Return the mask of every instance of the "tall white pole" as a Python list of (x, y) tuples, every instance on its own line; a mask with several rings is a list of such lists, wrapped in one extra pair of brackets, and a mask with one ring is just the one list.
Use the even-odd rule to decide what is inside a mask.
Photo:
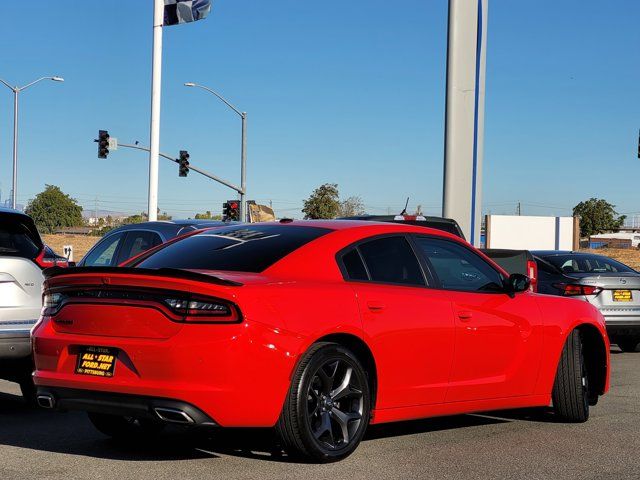
[(164, 16), (164, 0), (154, 0), (153, 31), (153, 49), (152, 72), (151, 107), (150, 136), (149, 172), (148, 207), (148, 211), (149, 221), (157, 221), (158, 197), (158, 175), (159, 153), (160, 127), (161, 89), (162, 61), (162, 32)]
[(445, 125), (445, 150), (443, 196), (443, 216), (456, 219), (469, 242), (477, 246), (480, 242), (482, 169), (483, 156), (486, 33), (488, 0), (449, 0), (449, 15), (447, 65), (447, 83)]
[(18, 154), (18, 99), (19, 91), (16, 87), (14, 90), (14, 116), (13, 139), (13, 162), (12, 195), (11, 201), (13, 210), (17, 208), (17, 182)]
[(243, 221), (249, 222), (250, 220), (248, 212), (246, 190), (246, 182), (247, 142), (246, 138), (247, 136), (247, 113), (243, 111), (241, 115), (242, 119), (241, 154), (241, 189), (244, 191), (240, 195), (241, 206), (240, 211), (240, 220)]

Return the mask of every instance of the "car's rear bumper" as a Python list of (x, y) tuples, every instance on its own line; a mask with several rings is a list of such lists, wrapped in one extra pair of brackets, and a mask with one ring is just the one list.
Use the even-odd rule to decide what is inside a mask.
[(28, 357), (31, 353), (30, 328), (7, 328), (3, 329), (0, 329), (0, 360), (9, 359), (16, 359)]
[(633, 312), (626, 313), (622, 312), (610, 313), (605, 311), (604, 314), (607, 332), (610, 337), (623, 336), (640, 336), (640, 314)]
[(81, 410), (89, 412), (153, 419), (171, 423), (193, 426), (216, 426), (215, 421), (197, 407), (181, 400), (87, 390), (49, 387), (39, 387), (37, 393), (37, 400), (39, 405), (44, 408), (63, 411), (72, 410)]
[[(34, 379), (36, 386), (55, 395), (69, 391), (95, 392), (97, 398), (112, 395), (124, 399), (139, 399), (133, 402), (107, 402), (110, 414), (131, 415), (132, 411), (147, 413), (157, 399), (179, 402), (193, 406), (217, 424), (224, 427), (269, 427), (275, 424), (282, 408), (289, 384), (289, 376), (295, 361), (286, 343), (295, 340), (291, 337), (255, 322), (229, 325), (187, 325), (169, 338), (159, 339), (61, 333), (55, 330), (47, 318), (33, 332), (35, 370)], [(80, 346), (109, 347), (118, 350), (114, 375), (110, 378), (98, 377), (75, 373)], [(60, 407), (93, 410), (96, 404), (90, 396), (79, 398), (63, 394)]]

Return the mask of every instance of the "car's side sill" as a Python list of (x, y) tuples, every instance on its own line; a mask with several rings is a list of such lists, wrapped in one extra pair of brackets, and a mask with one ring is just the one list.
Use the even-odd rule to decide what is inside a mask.
[(462, 414), (485, 412), (494, 410), (511, 409), (530, 407), (541, 407), (548, 406), (551, 401), (550, 395), (529, 395), (527, 396), (522, 396), (492, 399), (445, 403), (439, 404), (410, 406), (395, 408), (379, 409), (374, 411), (371, 423), (375, 424), (432, 417)]

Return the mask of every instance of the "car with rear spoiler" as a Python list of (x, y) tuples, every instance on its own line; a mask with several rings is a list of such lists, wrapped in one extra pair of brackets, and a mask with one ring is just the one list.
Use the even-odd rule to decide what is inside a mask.
[(602, 315), (589, 303), (528, 292), (529, 278), (518, 274), (508, 275), (466, 242), (442, 231), (382, 222), (284, 220), (201, 230), (149, 251), (124, 266), (47, 270), (42, 315), (32, 333), (38, 405), (49, 410), (83, 410), (97, 430), (117, 441), (146, 443), (170, 424), (207, 428), (272, 428), (279, 437), (275, 453), (284, 450), (294, 461), (331, 462), (347, 457), (356, 449), (371, 424), (502, 409), (553, 406), (553, 421), (584, 422), (601, 395), (609, 390), (609, 346)]

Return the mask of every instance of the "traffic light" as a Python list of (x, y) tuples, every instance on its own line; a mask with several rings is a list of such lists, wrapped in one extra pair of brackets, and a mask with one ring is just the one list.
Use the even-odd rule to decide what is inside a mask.
[(97, 139), (98, 145), (98, 158), (102, 159), (106, 159), (109, 153), (109, 141), (110, 137), (108, 131), (104, 130), (99, 130), (98, 141)]
[(223, 204), (223, 221), (240, 221), (240, 206), (239, 201), (235, 200), (229, 200)]
[(189, 162), (188, 160), (190, 156), (187, 151), (180, 151), (180, 154), (178, 162), (179, 164), (179, 176), (182, 177), (187, 177), (187, 176), (189, 172)]

